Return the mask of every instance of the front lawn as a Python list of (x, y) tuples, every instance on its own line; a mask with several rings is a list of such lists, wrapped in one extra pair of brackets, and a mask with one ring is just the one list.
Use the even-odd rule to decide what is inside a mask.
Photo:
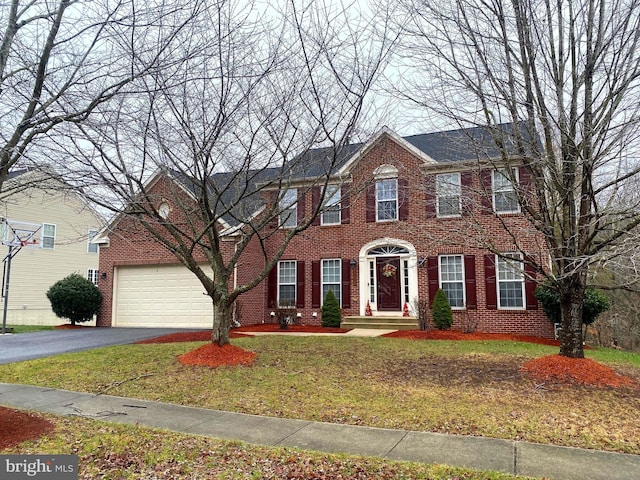
[[(557, 347), (518, 342), (474, 341), (418, 341), (380, 338), (306, 337), (268, 336), (233, 340), (233, 344), (259, 354), (254, 365), (216, 368), (185, 366), (177, 362), (177, 356), (192, 350), (203, 343), (125, 345), (0, 366), (0, 381), (134, 397), (246, 413), (361, 425), (494, 437), (640, 454), (640, 431), (637, 427), (637, 413), (640, 409), (640, 391), (637, 386), (612, 389), (536, 382), (520, 371), (520, 365), (533, 358), (557, 353)], [(587, 351), (588, 356), (640, 381), (640, 354)]]

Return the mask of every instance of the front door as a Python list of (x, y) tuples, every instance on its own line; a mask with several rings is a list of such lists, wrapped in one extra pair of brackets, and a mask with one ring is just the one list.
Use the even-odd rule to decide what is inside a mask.
[(377, 305), (378, 311), (401, 311), (401, 286), (400, 277), (401, 273), (400, 266), (400, 257), (379, 257), (376, 259), (377, 283)]

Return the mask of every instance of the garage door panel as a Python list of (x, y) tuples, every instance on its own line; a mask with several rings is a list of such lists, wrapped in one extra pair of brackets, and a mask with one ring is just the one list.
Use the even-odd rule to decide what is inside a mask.
[(211, 328), (213, 311), (210, 298), (204, 294), (204, 289), (197, 277), (183, 266), (173, 265), (164, 265), (160, 266), (122, 266), (116, 268), (116, 281), (114, 285), (114, 326)]

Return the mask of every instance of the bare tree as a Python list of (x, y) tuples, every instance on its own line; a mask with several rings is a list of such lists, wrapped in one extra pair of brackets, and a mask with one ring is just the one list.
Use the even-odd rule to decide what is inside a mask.
[[(500, 153), (499, 164), (507, 167), (514, 161), (525, 165), (531, 173), (533, 197), (521, 189), (517, 190), (522, 210), (545, 240), (551, 262), (538, 261), (537, 269), (549, 277), (559, 292), (562, 304), (561, 356), (583, 358), (582, 301), (592, 265), (621, 254), (640, 221), (638, 199), (631, 196), (632, 182), (640, 170), (638, 159), (640, 72), (640, 5), (639, 1), (603, 0), (459, 0), (446, 4), (422, 0), (402, 1), (399, 25), (405, 37), (400, 54), (409, 64), (400, 92), (405, 98), (463, 125), (489, 125)], [(516, 125), (507, 139), (499, 125), (506, 123)]]
[[(298, 210), (296, 218), (287, 217), (300, 197), (318, 185), (324, 198), (329, 174), (339, 161), (362, 112), (365, 97), (385, 58), (386, 44), (372, 35), (372, 23), (349, 8), (328, 7), (319, 2), (288, 2), (283, 10), (260, 11), (258, 5), (220, 0), (193, 8), (193, 2), (185, 2), (181, 11), (189, 11), (189, 31), (179, 36), (179, 47), (171, 50), (172, 63), (137, 82), (141, 94), (125, 96), (100, 108), (101, 121), (96, 114), (89, 122), (77, 125), (78, 133), (58, 147), (86, 153), (84, 158), (76, 158), (78, 181), (87, 186), (90, 178), (105, 196), (96, 200), (118, 216), (121, 227), (127, 220), (143, 229), (167, 249), (201, 281), (214, 306), (212, 341), (220, 345), (228, 344), (234, 304), (239, 295), (257, 286), (277, 263), (290, 241), (309, 227), (326, 202), (321, 198), (311, 212)], [(232, 281), (237, 266), (248, 248), (257, 248), (263, 258), (249, 279)], [(170, 215), (163, 204), (167, 200), (171, 206)], [(277, 228), (284, 222), (292, 228)], [(298, 194), (291, 198), (292, 187)], [(310, 163), (308, 155), (317, 155)]]
[(83, 122), (98, 106), (114, 97), (134, 79), (156, 67), (158, 58), (169, 46), (174, 34), (185, 24), (170, 24), (163, 18), (175, 9), (151, 2), (97, 0), (86, 2), (76, 0), (28, 1), (11, 0), (0, 5), (0, 192), (10, 171), (16, 164), (20, 168), (51, 162), (49, 144), (51, 140), (65, 124)]

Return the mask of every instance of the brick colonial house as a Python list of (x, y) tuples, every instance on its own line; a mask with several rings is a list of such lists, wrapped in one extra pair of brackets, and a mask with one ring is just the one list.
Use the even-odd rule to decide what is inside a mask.
[[(486, 129), (475, 128), (402, 137), (385, 128), (365, 143), (345, 146), (329, 177), (325, 208), (308, 229), (293, 239), (275, 268), (261, 284), (238, 298), (237, 318), (243, 325), (276, 321), (274, 313), (280, 307), (294, 307), (299, 324), (319, 324), (321, 303), (328, 289), (333, 291), (341, 304), (345, 325), (363, 326), (389, 322), (410, 322), (417, 328), (416, 314), (420, 305), (429, 305), (439, 286), (446, 292), (454, 312), (454, 328), (553, 337), (553, 327), (534, 298), (535, 275), (525, 258), (547, 259), (542, 240), (522, 214), (515, 189), (526, 192), (530, 182), (528, 171), (511, 159), (512, 174), (507, 173)], [(98, 326), (141, 326), (212, 327), (212, 306), (197, 278), (130, 218), (119, 218), (100, 234), (100, 285), (104, 298)], [(321, 197), (318, 182), (327, 161), (324, 149), (316, 149), (299, 158), (286, 192), (262, 192), (261, 200), (250, 206), (258, 211), (277, 193), (288, 206), (279, 216), (277, 230), (262, 246), (269, 257), (282, 243), (281, 234), (314, 211)], [(266, 265), (262, 251), (246, 250), (237, 266), (234, 282), (245, 282)], [(148, 191), (174, 190), (177, 183), (187, 196), (190, 188), (177, 177), (159, 173), (149, 182)], [(231, 253), (242, 226), (223, 216), (219, 224), (229, 232), (223, 245)], [(158, 207), (160, 213), (172, 211), (171, 204)], [(495, 255), (492, 251), (508, 255), (511, 261)]]

